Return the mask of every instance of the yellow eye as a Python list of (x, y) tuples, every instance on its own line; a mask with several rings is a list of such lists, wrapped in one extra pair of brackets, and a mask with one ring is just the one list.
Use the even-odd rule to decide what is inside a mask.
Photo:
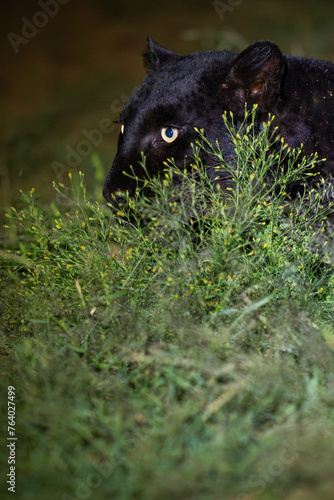
[(179, 131), (177, 128), (171, 127), (161, 128), (161, 136), (164, 141), (168, 143), (172, 143), (178, 136), (179, 135)]
[(124, 134), (124, 131), (125, 127), (123, 123), (121, 126), (121, 133)]

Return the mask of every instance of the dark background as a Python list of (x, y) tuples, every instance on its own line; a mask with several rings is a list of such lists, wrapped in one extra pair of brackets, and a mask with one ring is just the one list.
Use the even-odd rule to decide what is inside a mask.
[[(42, 10), (38, 0), (2, 1), (0, 20), (0, 106), (1, 112), (0, 193), (0, 206), (5, 207), (18, 202), (20, 189), (27, 190), (35, 187), (41, 201), (46, 203), (55, 197), (51, 181), (61, 181), (61, 175), (54, 167), (54, 162), (64, 165), (70, 171), (83, 170), (89, 187), (98, 199), (104, 174), (108, 171), (115, 152), (118, 129), (103, 134), (103, 141), (91, 148), (94, 156), (81, 154), (79, 164), (73, 168), (66, 164), (67, 147), (77, 149), (81, 141), (86, 140), (82, 130), (92, 131), (97, 128), (103, 119), (116, 119), (122, 103), (144, 76), (141, 55), (145, 49), (147, 34), (162, 44), (182, 54), (198, 50), (224, 48), (240, 50), (257, 39), (268, 38), (279, 44), (283, 52), (334, 60), (334, 5), (333, 1), (249, 0), (227, 0), (220, 3), (229, 6), (225, 13), (217, 14), (215, 2), (200, 0), (170, 0), (166, 2), (125, 0), (69, 0), (67, 4), (59, 5), (59, 11), (25, 43), (19, 43), (16, 54), (8, 37), (9, 32), (21, 37), (25, 19), (32, 22), (37, 12)], [(66, 183), (67, 171), (64, 171), (62, 178)], [(40, 16), (38, 22), (44, 22)]]

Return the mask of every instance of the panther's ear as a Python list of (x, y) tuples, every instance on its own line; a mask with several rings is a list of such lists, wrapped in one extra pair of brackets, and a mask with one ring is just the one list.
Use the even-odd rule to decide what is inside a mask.
[(147, 52), (145, 52), (143, 56), (144, 62), (144, 66), (147, 71), (149, 71), (162, 63), (163, 63), (172, 58), (177, 58), (181, 57), (177, 53), (167, 49), (153, 40), (151, 37), (147, 37)]
[(280, 90), (285, 68), (285, 59), (278, 46), (270, 41), (262, 40), (252, 44), (237, 56), (229, 73), (226, 81), (222, 87), (227, 90), (230, 98), (240, 101), (235, 103), (244, 106), (245, 102), (251, 105), (256, 104), (269, 113), (275, 104)]

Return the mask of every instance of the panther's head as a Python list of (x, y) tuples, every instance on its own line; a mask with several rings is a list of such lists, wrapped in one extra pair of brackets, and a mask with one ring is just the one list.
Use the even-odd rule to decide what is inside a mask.
[[(113, 203), (118, 191), (129, 191), (131, 196), (138, 185), (148, 176), (159, 175), (165, 168), (164, 162), (168, 159), (173, 159), (176, 165), (181, 168), (188, 167), (192, 161), (193, 145), (198, 139), (198, 133), (195, 129), (204, 130), (204, 135), (210, 142), (215, 143), (217, 139), (226, 159), (233, 157), (234, 149), (222, 117), (224, 111), (232, 111), (236, 122), (244, 117), (246, 102), (249, 107), (258, 104), (258, 116), (262, 119), (273, 109), (279, 93), (285, 66), (285, 61), (280, 49), (271, 41), (260, 41), (251, 45), (240, 54), (228, 51), (199, 52), (185, 56), (181, 56), (165, 48), (148, 38), (148, 48), (143, 60), (147, 70), (147, 76), (125, 106), (119, 118), (120, 130), (117, 153), (104, 185), (103, 194), (107, 201)], [(202, 150), (201, 154), (204, 164), (213, 170), (217, 162)], [(141, 162), (144, 156), (145, 168)]]

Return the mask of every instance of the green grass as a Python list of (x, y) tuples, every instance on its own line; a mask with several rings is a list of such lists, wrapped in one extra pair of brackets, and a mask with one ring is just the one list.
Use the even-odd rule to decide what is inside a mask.
[[(333, 317), (334, 276), (332, 271), (331, 206), (324, 208), (324, 195), (332, 189), (322, 181), (292, 201), (286, 192), (286, 185), (317, 172), (318, 157), (302, 158), (299, 151), (290, 151), (267, 123), (259, 137), (255, 135), (251, 113), (239, 134), (233, 131), (233, 117), (225, 118), (238, 155), (237, 163), (230, 167), (234, 181), (225, 189), (217, 189), (209, 180), (198, 156), (201, 147), (211, 151), (221, 166), (225, 164), (218, 146), (207, 143), (201, 132), (194, 148), (194, 164), (191, 172), (182, 172), (169, 162), (161, 179), (151, 179), (145, 184), (153, 194), (149, 200), (140, 188), (133, 199), (113, 216), (108, 208), (88, 198), (82, 173), (68, 184), (55, 186), (57, 196), (48, 208), (40, 207), (34, 190), (22, 195), (23, 210), (12, 209), (7, 218), (13, 247), (1, 250), (1, 370), (3, 382), (0, 391), (2, 445), (0, 451), (2, 471), (8, 471), (7, 426), (7, 386), (16, 387), (16, 497), (26, 499), (149, 499), (308, 500), (332, 498), (334, 483), (332, 471), (334, 442)], [(275, 154), (270, 146), (280, 144)]]

